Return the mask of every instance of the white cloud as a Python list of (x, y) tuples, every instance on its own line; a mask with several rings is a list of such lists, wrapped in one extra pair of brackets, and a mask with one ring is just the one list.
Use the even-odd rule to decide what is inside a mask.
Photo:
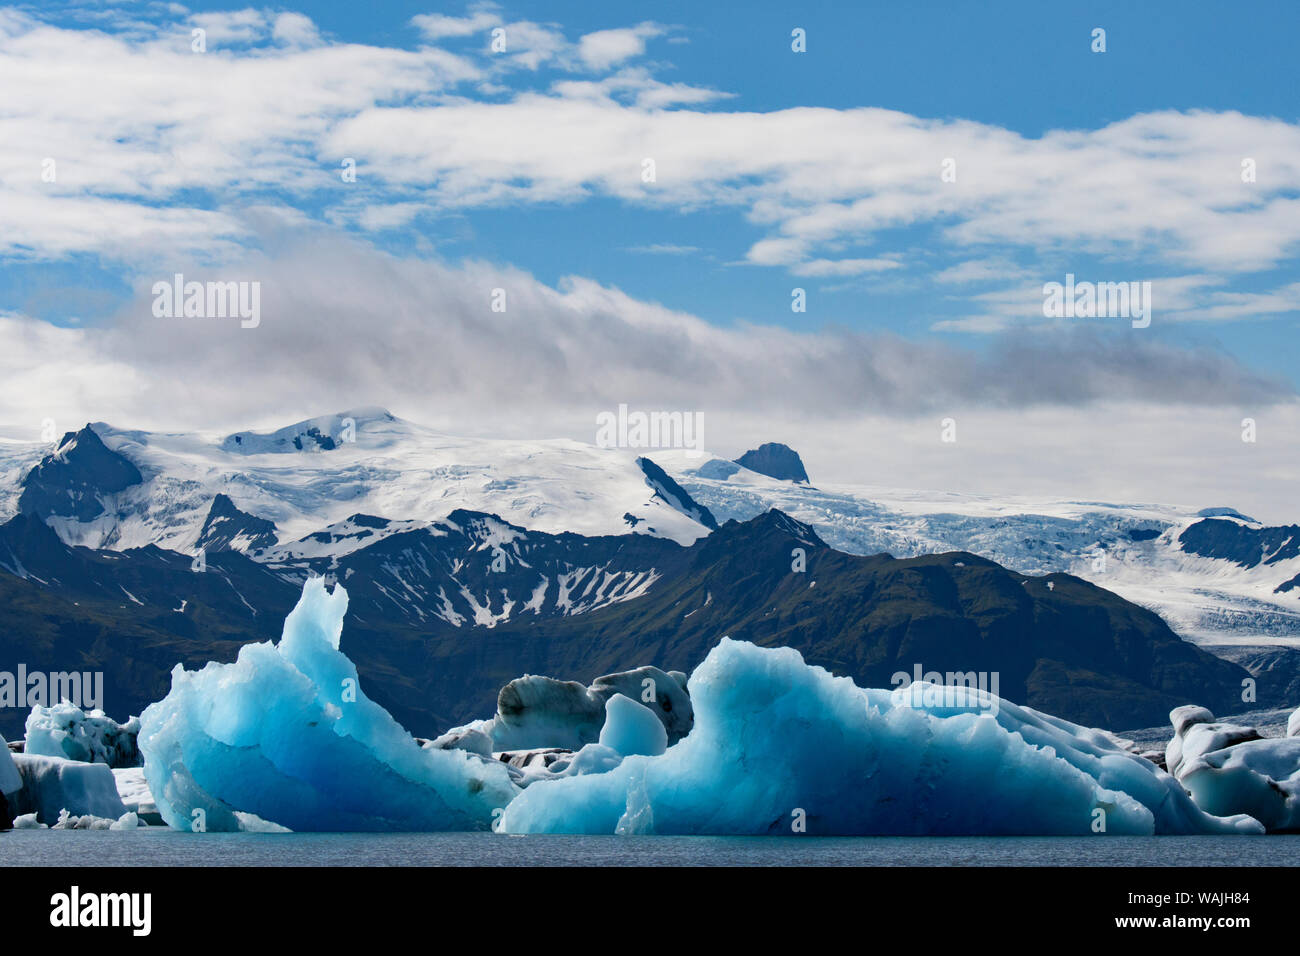
[(501, 24), (501, 17), (490, 9), (480, 8), (467, 17), (456, 17), (439, 14), (422, 14), (412, 17), (411, 22), (427, 39), (436, 40), (449, 37), (464, 37), (485, 31)]
[[(1253, 373), (1218, 351), (1182, 348), (1149, 334), (1107, 337), (1079, 327), (999, 343), (978, 353), (881, 334), (795, 331), (743, 323), (720, 328), (687, 313), (638, 299), (589, 279), (573, 276), (552, 287), (515, 268), (393, 257), (358, 241), (298, 227), (280, 254), (251, 253), (219, 269), (175, 259), (160, 275), (141, 273), (137, 298), (107, 328), (86, 330), (87, 354), (131, 366), (148, 386), (119, 411), (129, 419), (173, 415), (200, 420), (215, 409), (231, 420), (255, 418), (271, 410), (380, 402), (417, 409), (423, 417), (454, 415), (497, 422), (544, 409), (551, 417), (628, 402), (835, 419), (870, 413), (923, 414), (946, 408), (1065, 406), (1106, 400), (1203, 406), (1236, 402), (1263, 404), (1290, 399), (1292, 390)], [(219, 320), (155, 319), (149, 287), (175, 270), (192, 279), (254, 279), (261, 283), (262, 321), (255, 330)], [(257, 224), (261, 246), (281, 246), (272, 209)], [(34, 396), (4, 384), (0, 404), (23, 408)], [(100, 382), (91, 374), (77, 385), (92, 415)], [(493, 289), (506, 290), (507, 312), (491, 311)], [(56, 347), (44, 359), (57, 368), (62, 360)]]
[(192, 24), (204, 30), (206, 34), (206, 41), (211, 44), (247, 44), (266, 37), (268, 27), (268, 22), (265, 14), (258, 10), (250, 8), (238, 11), (195, 13), (189, 18)]
[(830, 277), (853, 276), (900, 268), (901, 263), (893, 259), (879, 258), (851, 258), (839, 260), (817, 259), (800, 263), (791, 270), (797, 275), (811, 277)]
[(690, 255), (702, 252), (699, 247), (687, 245), (660, 243), (628, 247), (627, 251), (646, 254), (673, 255)]
[(318, 29), (311, 19), (303, 14), (287, 12), (277, 15), (272, 26), (272, 37), (282, 43), (299, 46), (312, 46), (320, 43), (321, 39)]
[[(237, 320), (153, 318), (148, 286), (164, 276), (142, 275), (135, 301), (105, 328), (61, 329), (30, 319), (0, 317), (0, 424), (35, 430), (46, 416), (69, 428), (97, 419), (129, 427), (223, 430), (278, 424), (355, 405), (376, 404), (450, 432), (511, 436), (564, 435), (591, 441), (596, 413), (619, 405), (704, 411), (712, 446), (736, 453), (763, 440), (788, 440), (802, 452), (818, 479), (989, 492), (1040, 493), (1230, 505), (1267, 515), (1285, 511), (1300, 473), (1300, 450), (1290, 438), (1300, 421), (1293, 391), (1250, 372), (1220, 351), (1179, 347), (1150, 334), (1107, 336), (1068, 327), (991, 343), (979, 352), (882, 335), (787, 330), (744, 324), (723, 328), (576, 276), (552, 287), (516, 269), (398, 258), (354, 240), (296, 232), (295, 244), (272, 256), (253, 254), (222, 270), (179, 264), (187, 279), (247, 279), (261, 282), (262, 322), (256, 329), (241, 329)], [(1260, 423), (1260, 443), (1245, 447), (1239, 439), (1239, 420), (1248, 414)], [(957, 447), (939, 442), (939, 421), (948, 416), (958, 421)], [(506, 289), (507, 312), (492, 312), (492, 289)]]
[(984, 283), (995, 280), (1004, 280), (1023, 277), (1023, 269), (1006, 259), (996, 257), (992, 258), (967, 260), (938, 272), (934, 277), (934, 281), (943, 284), (961, 285), (971, 283)]
[[(428, 14), (414, 21), (427, 37), (466, 36), (498, 22), (507, 30), (508, 53), (457, 55), (432, 45), (413, 50), (321, 41), (309, 19), (297, 14), (201, 14), (215, 39), (280, 38), (279, 45), (210, 45), (208, 54), (191, 54), (186, 21), (152, 36), (59, 29), (14, 12), (0, 16), (0, 83), (9, 106), (0, 123), (0, 188), (26, 204), (24, 216), (8, 216), (7, 247), (35, 256), (106, 250), (103, 231), (92, 217), (60, 216), (58, 205), (72, 200), (116, 202), (129, 231), (173, 243), (173, 221), (187, 218), (197, 229), (189, 245), (229, 238), (227, 208), (272, 188), (305, 208), (336, 202), (338, 161), (353, 156), (361, 162), (370, 203), (420, 203), (432, 209), (581, 200), (593, 194), (677, 211), (726, 206), (743, 214), (754, 229), (746, 260), (814, 275), (868, 259), (844, 251), (899, 228), (929, 229), (925, 246), (948, 254), (934, 266), (945, 283), (978, 279), (949, 267), (951, 261), (1078, 254), (1146, 257), (1167, 272), (1197, 270), (1218, 276), (1257, 272), (1295, 261), (1300, 240), (1300, 123), (1209, 111), (1144, 113), (1095, 130), (1055, 130), (1036, 138), (966, 120), (930, 120), (887, 109), (793, 108), (764, 113), (722, 110), (720, 92), (659, 80), (643, 66), (584, 80), (567, 71), (623, 64), (663, 29), (651, 23), (590, 33), (574, 44), (555, 25), (505, 21), (494, 8), (480, 7), (459, 18)], [(502, 77), (547, 67), (563, 74), (549, 89), (502, 92)], [(1258, 162), (1258, 182), (1240, 182), (1242, 155)], [(60, 164), (56, 183), (40, 182), (41, 162), (50, 157)], [(940, 179), (946, 158), (956, 159), (957, 182)], [(642, 181), (642, 160), (655, 159), (656, 182)]]
[(643, 23), (634, 27), (602, 30), (583, 35), (578, 42), (577, 55), (589, 69), (604, 70), (618, 63), (645, 53), (646, 39), (661, 35), (664, 29), (653, 23)]
[(1278, 316), (1300, 312), (1300, 281), (1270, 291), (1261, 293), (1239, 293), (1223, 291), (1215, 292), (1208, 297), (1204, 306), (1188, 310), (1182, 318), (1219, 321)]

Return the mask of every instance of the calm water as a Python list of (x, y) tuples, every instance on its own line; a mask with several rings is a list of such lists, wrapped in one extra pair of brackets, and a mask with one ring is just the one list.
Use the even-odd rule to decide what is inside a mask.
[(161, 827), (131, 832), (95, 831), (17, 831), (0, 834), (0, 866), (145, 866), (149, 865), (270, 866), (284, 865), (421, 866), (532, 866), (537, 865), (632, 866), (817, 865), (826, 866), (971, 865), (1164, 866), (1292, 866), (1300, 864), (1300, 836), (1255, 837), (914, 838), (510, 836), (487, 833), (417, 834), (184, 834)]

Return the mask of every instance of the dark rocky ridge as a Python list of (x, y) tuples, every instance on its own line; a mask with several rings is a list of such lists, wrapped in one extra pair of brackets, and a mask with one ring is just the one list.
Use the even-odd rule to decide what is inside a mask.
[(787, 480), (799, 483), (808, 483), (809, 479), (802, 461), (797, 453), (786, 445), (778, 443), (764, 443), (757, 449), (748, 451), (734, 462), (758, 473), (780, 480)]
[[(39, 670), (104, 670), (106, 710), (125, 717), (166, 693), (172, 666), (232, 660), (242, 643), (277, 637), (306, 573), (324, 571), (346, 583), (351, 599), (342, 648), (356, 661), (368, 692), (414, 733), (430, 736), (495, 710), (499, 689), (526, 672), (585, 681), (644, 665), (689, 672), (724, 634), (763, 645), (793, 645), (810, 661), (865, 686), (889, 686), (893, 673), (913, 670), (997, 672), (1001, 696), (1074, 721), (1111, 728), (1155, 725), (1175, 706), (1191, 702), (1236, 710), (1245, 670), (1179, 639), (1158, 616), (1071, 575), (1029, 577), (961, 551), (909, 559), (844, 554), (825, 545), (810, 528), (775, 510), (743, 523), (730, 521), (689, 548), (638, 533), (596, 538), (515, 530), (505, 547), (484, 546), (511, 527), (494, 516), (460, 511), (437, 529), (392, 533), (342, 558), (268, 566), (231, 550), (211, 554), (204, 574), (191, 571), (191, 557), (153, 547), (114, 552), (68, 547), (38, 518), (21, 514), (0, 528), (0, 655)], [(457, 615), (475, 605), (497, 615), (512, 601), (511, 619), (476, 628), (468, 614), (458, 628), (437, 615), (451, 600)], [(632, 581), (654, 568), (654, 584), (630, 600), (599, 605), (615, 583)], [(0, 732), (18, 734), (25, 714), (0, 713)], [(557, 577), (589, 569), (562, 593)], [(796, 572), (798, 548), (807, 570)]]
[(93, 428), (89, 424), (79, 431), (65, 434), (54, 452), (46, 456), (24, 476), (18, 506), (20, 512), (44, 519), (53, 516), (74, 518), (81, 521), (93, 520), (104, 513), (101, 495), (115, 493), (142, 482), (141, 473), (131, 461), (107, 448)]

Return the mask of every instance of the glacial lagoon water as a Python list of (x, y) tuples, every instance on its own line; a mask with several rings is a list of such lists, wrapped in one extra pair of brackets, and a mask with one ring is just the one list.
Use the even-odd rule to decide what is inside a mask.
[(498, 835), (493, 833), (418, 833), (384, 834), (301, 833), (285, 834), (233, 833), (186, 834), (163, 828), (148, 828), (133, 832), (97, 831), (14, 831), (0, 834), (0, 866), (509, 866), (1054, 866), (1294, 866), (1300, 863), (1300, 835), (1271, 836), (1105, 837), (900, 838), (732, 837)]

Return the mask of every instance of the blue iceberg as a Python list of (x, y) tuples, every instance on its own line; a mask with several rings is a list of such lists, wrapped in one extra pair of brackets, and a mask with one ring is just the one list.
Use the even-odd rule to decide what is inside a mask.
[(915, 685), (893, 691), (860, 689), (850, 680), (806, 664), (794, 648), (767, 649), (725, 638), (690, 677), (689, 690), (696, 714), (689, 736), (657, 756), (627, 756), (612, 771), (535, 781), (506, 808), (498, 829), (510, 833), (808, 834), (829, 835), (1035, 835), (1259, 833), (1264, 829), (1249, 816), (1213, 817), (1198, 808), (1173, 778), (1108, 735), (1058, 720), (976, 690)]
[(382, 708), (363, 694), (354, 664), (338, 649), (348, 597), (341, 585), (328, 592), (322, 578), (307, 580), (299, 602), (287, 618), (281, 640), (244, 646), (233, 664), (211, 663), (195, 673), (176, 667), (168, 696), (142, 713), (138, 741), (149, 787), (166, 824), (181, 830), (240, 830), (273, 824), (293, 830), (334, 831), (414, 831), (491, 829), (494, 811), (508, 804), (517, 791), (504, 765), (461, 750), (425, 749)]
[(971, 687), (941, 688), (922, 682), (892, 691), (866, 689), (805, 662), (798, 652), (723, 639), (688, 679), (694, 727), (675, 744), (658, 711), (621, 692), (607, 696), (599, 737), (575, 752), (527, 754), (519, 767), (493, 757), (487, 732), (466, 730), (423, 746), (360, 690), (356, 667), (338, 648), (348, 599), (344, 589), (313, 578), (286, 620), (281, 641), (244, 646), (235, 663), (173, 672), (171, 692), (141, 715), (138, 741), (146, 780), (163, 820), (181, 830), (495, 830), (512, 833), (930, 835), (1261, 833), (1264, 827), (1249, 815), (1213, 816), (1199, 808), (1174, 778), (1112, 736), (1033, 711)]

